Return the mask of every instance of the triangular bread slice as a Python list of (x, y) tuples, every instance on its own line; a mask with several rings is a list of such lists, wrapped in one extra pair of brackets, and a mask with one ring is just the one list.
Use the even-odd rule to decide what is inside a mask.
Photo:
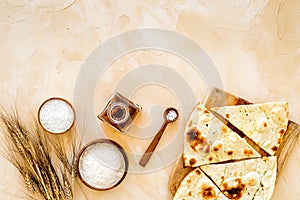
[(192, 171), (184, 178), (180, 184), (179, 188), (178, 188), (174, 197), (173, 200), (226, 200), (228, 199), (208, 177), (202, 172), (201, 172), (199, 168), (197, 168)]
[(247, 136), (251, 139), (259, 146), (271, 155), (275, 155), (276, 152), (282, 140), (282, 138), (287, 129), (288, 121), (288, 102), (273, 102), (271, 103), (256, 104), (246, 105), (232, 106), (228, 106), (213, 108), (211, 109), (226, 119), (234, 126), (244, 133)]
[(274, 191), (275, 183), (276, 179), (277, 163), (277, 159), (276, 155), (271, 157), (265, 157), (254, 159), (248, 159), (241, 161), (223, 164), (212, 164), (199, 167), (205, 174), (211, 178), (211, 179), (229, 199), (250, 200), (255, 199), (266, 200), (270, 200)]
[(206, 164), (220, 162), (229, 160), (247, 158), (260, 157), (260, 154), (247, 143), (245, 139), (241, 138), (238, 134), (234, 132), (230, 129), (221, 121), (217, 118), (210, 112), (200, 103), (198, 103), (191, 114), (185, 128), (185, 135), (183, 157), (185, 167), (186, 166), (195, 167)]

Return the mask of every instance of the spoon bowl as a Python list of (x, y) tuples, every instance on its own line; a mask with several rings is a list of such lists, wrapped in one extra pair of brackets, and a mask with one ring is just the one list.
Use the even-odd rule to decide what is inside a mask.
[(172, 107), (168, 108), (164, 111), (164, 116), (165, 122), (170, 123), (171, 123), (177, 120), (179, 115), (178, 112), (178, 110)]

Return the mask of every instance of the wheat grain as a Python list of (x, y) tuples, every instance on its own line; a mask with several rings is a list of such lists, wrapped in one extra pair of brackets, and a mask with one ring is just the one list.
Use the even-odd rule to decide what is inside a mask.
[[(69, 200), (73, 199), (73, 192), (72, 188), (73, 178), (76, 173), (75, 166), (75, 157), (78, 150), (79, 146), (72, 141), (72, 150), (68, 151), (64, 148), (65, 144), (58, 141), (55, 135), (50, 136), (41, 129), (36, 122), (29, 128), (26, 127), (19, 118), (16, 112), (9, 113), (4, 111), (0, 114), (0, 118), (5, 128), (4, 131), (7, 147), (6, 158), (18, 169), (24, 180), (24, 184), (32, 199), (38, 199), (40, 197), (46, 200)], [(69, 176), (65, 173), (68, 172)]]

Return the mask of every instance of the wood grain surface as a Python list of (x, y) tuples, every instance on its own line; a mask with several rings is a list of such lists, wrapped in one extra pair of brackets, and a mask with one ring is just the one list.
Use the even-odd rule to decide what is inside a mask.
[[(300, 131), (300, 126), (294, 122), (289, 121), (287, 130), (284, 135), (283, 140), (277, 152), (276, 151), (278, 169), (277, 170), (277, 181), (284, 167), (284, 165), (299, 135)], [(244, 99), (231, 94), (221, 89), (217, 88), (212, 88), (203, 103), (207, 109), (211, 109), (213, 107), (226, 106), (251, 104), (252, 103)], [(184, 177), (195, 168), (188, 167), (184, 167), (182, 157), (180, 157), (175, 164), (173, 169), (171, 173), (168, 185), (170, 192), (174, 195)], [(260, 151), (259, 148), (255, 148), (263, 157), (265, 153)], [(226, 120), (224, 123), (228, 125)]]

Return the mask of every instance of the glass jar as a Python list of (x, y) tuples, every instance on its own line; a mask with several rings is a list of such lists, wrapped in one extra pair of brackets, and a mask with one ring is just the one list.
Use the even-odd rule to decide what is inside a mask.
[(115, 129), (121, 132), (122, 133), (126, 133), (126, 132), (134, 120), (141, 109), (141, 107), (117, 92), (115, 92), (111, 97), (107, 104), (101, 113), (98, 117), (101, 121), (108, 124)]

